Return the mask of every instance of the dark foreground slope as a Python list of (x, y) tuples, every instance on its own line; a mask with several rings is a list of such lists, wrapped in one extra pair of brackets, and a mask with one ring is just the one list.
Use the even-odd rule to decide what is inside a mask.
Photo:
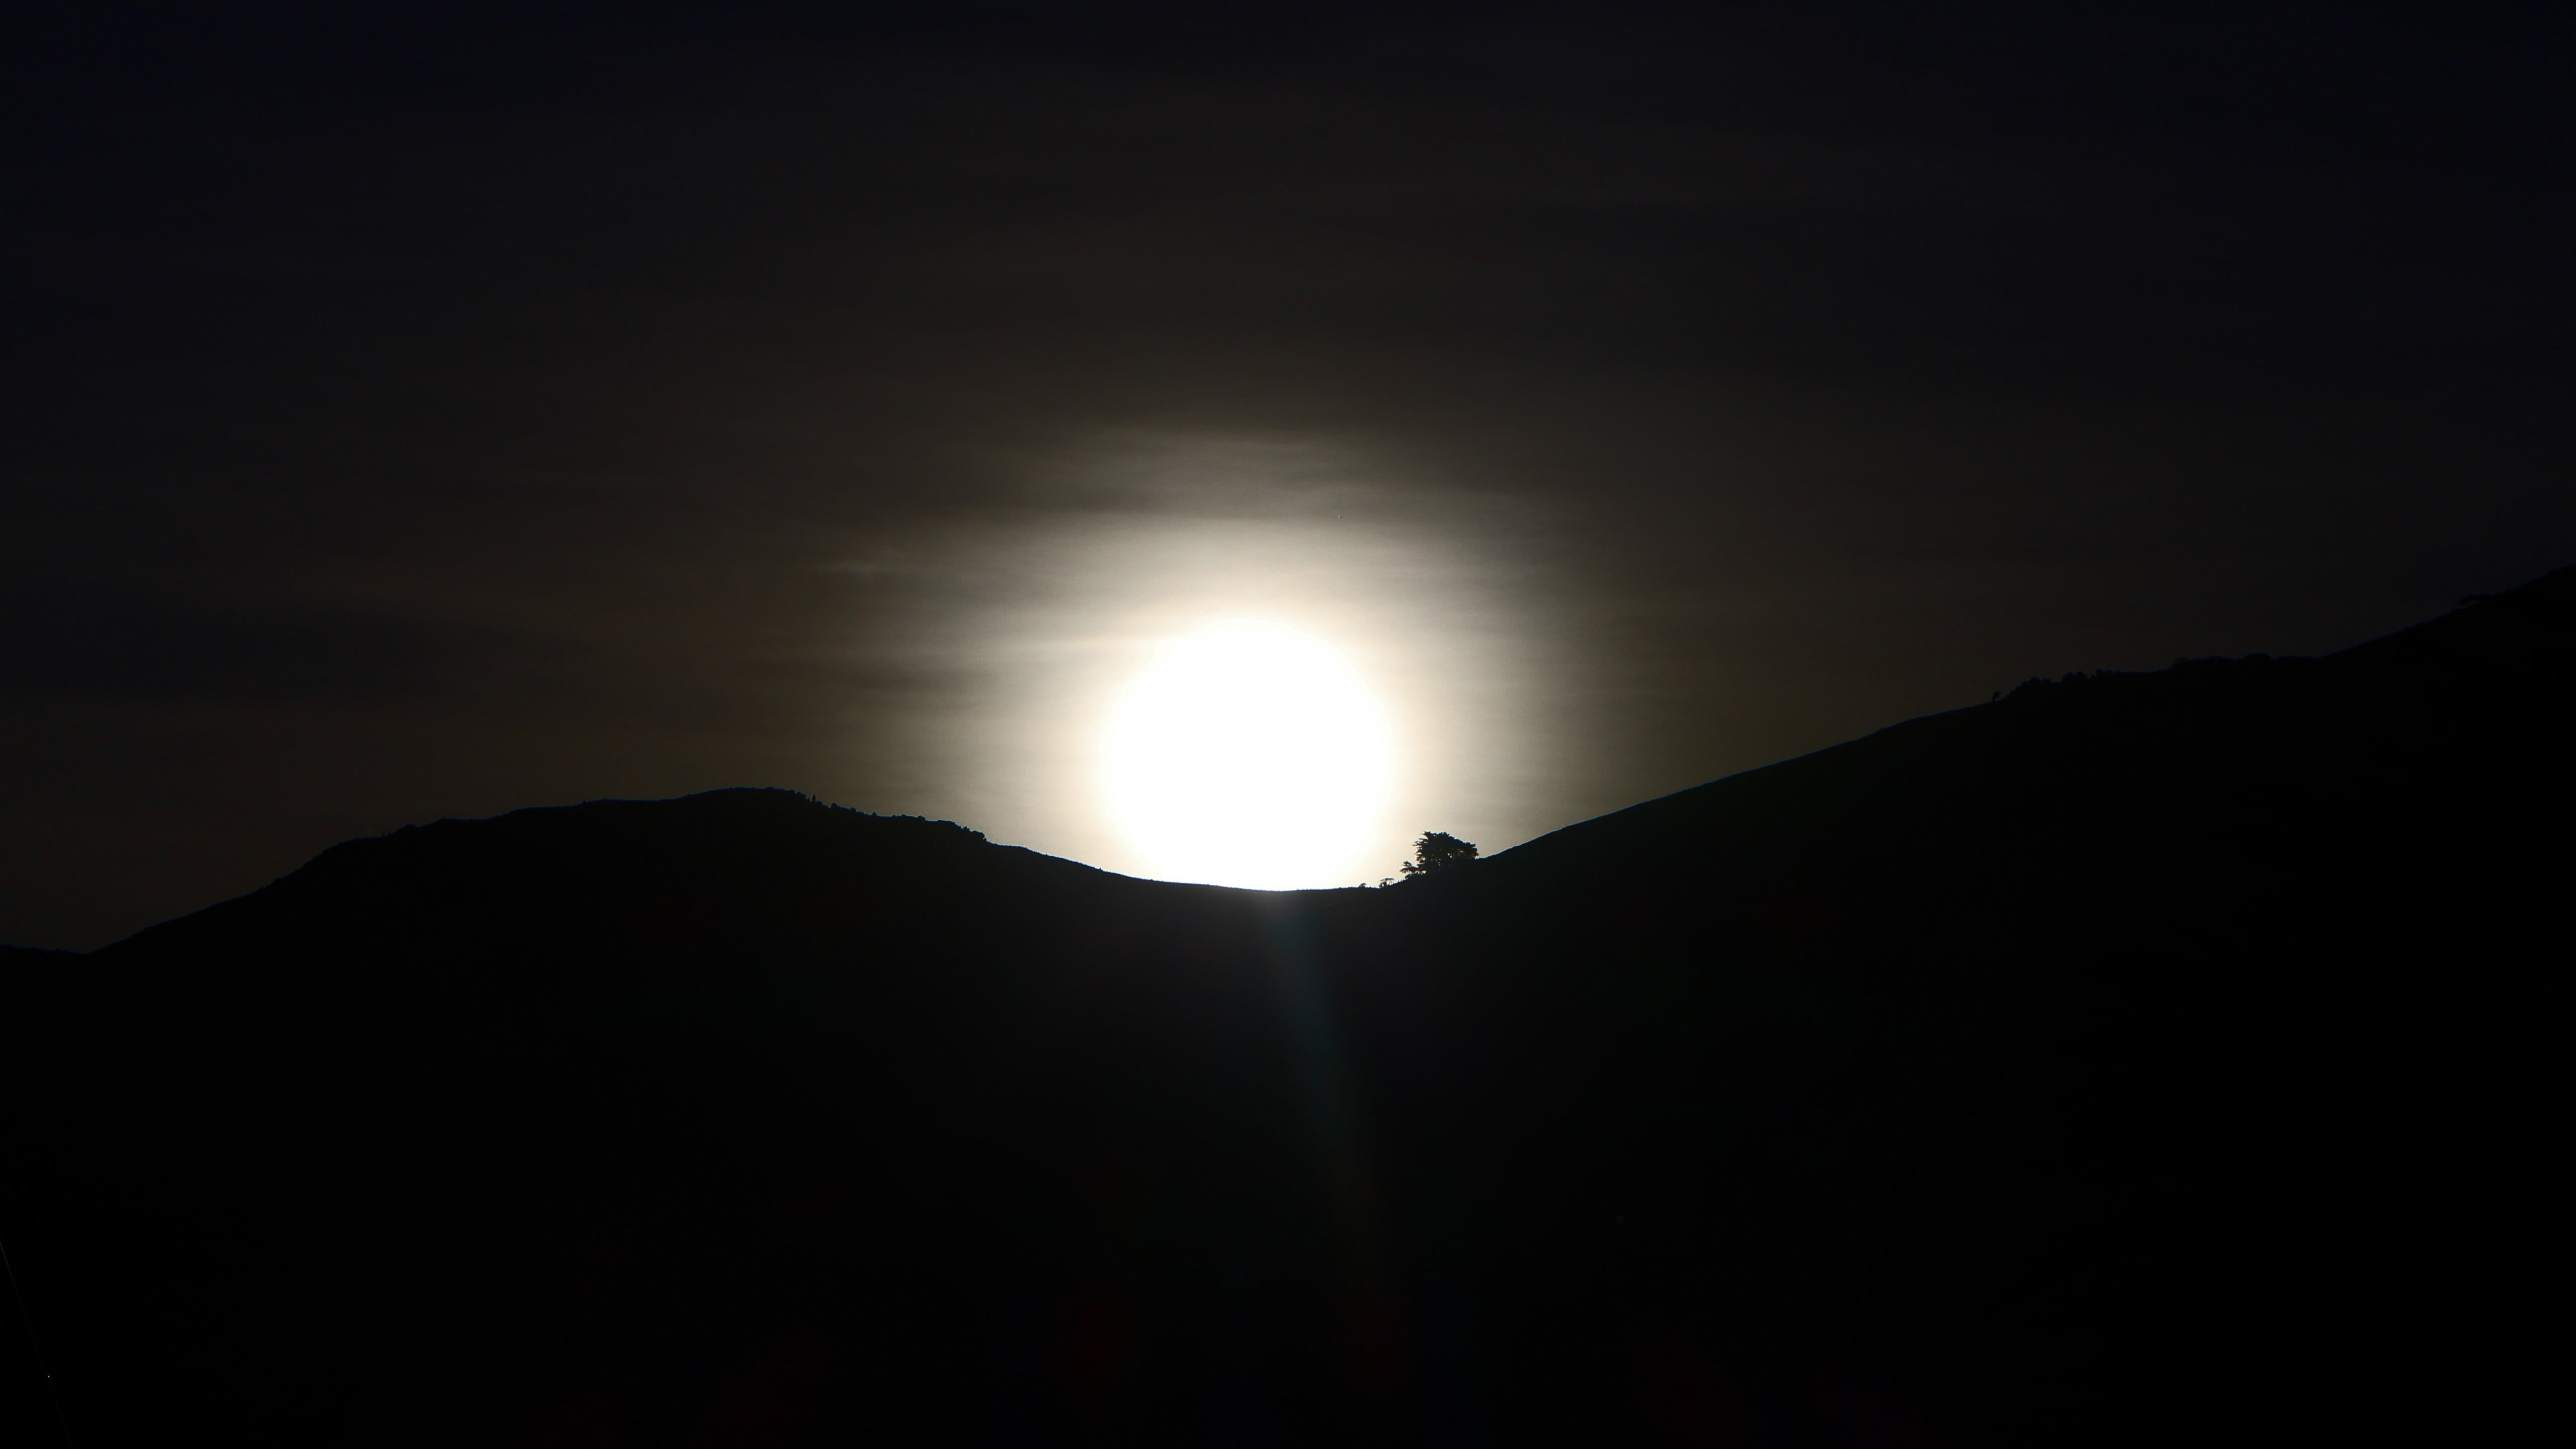
[[(1385, 891), (1272, 896), (1133, 882), (915, 822), (750, 791), (451, 822), (336, 848), (278, 885), (86, 957), (8, 954), (0, 1210), (81, 1443), (723, 1445), (906, 1443), (2037, 1445), (2488, 1439), (2555, 1400), (2550, 1319), (2568, 1284), (2558, 1187), (2576, 575), (2562, 575), (2331, 659), (2216, 661), (2045, 685), (1580, 825), (1461, 872)], [(0, 1430), (44, 1431), (28, 1373)]]

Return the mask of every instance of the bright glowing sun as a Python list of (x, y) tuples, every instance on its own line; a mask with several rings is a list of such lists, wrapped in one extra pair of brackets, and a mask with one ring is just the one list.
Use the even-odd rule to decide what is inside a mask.
[(1385, 712), (1361, 676), (1337, 650), (1308, 634), (1270, 623), (1239, 621), (1215, 624), (1166, 643), (1120, 698), (1110, 716), (1104, 742), (1104, 785), (1112, 817), (1155, 876), (1250, 888), (1285, 889), (1346, 884), (1361, 851), (1372, 842), (1392, 778), (1394, 751)]

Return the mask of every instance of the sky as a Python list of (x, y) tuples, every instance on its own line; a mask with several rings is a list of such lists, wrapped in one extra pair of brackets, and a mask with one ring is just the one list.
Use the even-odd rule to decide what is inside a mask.
[(0, 942), (85, 949), (266, 883), (341, 838), (527, 806), (773, 784), (870, 811), (952, 818), (1005, 842), (1135, 870), (1098, 794), (1102, 721), (1159, 644), (1216, 620), (1259, 618), (1327, 642), (1386, 702), (1399, 764), (1390, 804), (1351, 880), (1391, 876), (1413, 833), (1443, 829), (1495, 850), (1580, 819), (2066, 671), (2338, 648), (2576, 560), (2572, 14), (2544, 5), (881, 5), (121, 4), (29, 5), (0, 37), (0, 436)]

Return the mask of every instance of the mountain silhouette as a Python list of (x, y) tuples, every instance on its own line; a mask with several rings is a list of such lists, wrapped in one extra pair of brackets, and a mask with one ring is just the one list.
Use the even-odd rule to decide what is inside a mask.
[[(873, 817), (771, 789), (525, 811), (341, 844), (274, 885), (92, 953), (1, 952), (0, 1227), (79, 1445), (1626, 1444), (1949, 1446), (2490, 1440), (2564, 1422), (2550, 1319), (2567, 1286), (2562, 1141), (2576, 569), (2340, 654), (2068, 677), (1579, 824), (1487, 859), (1384, 889), (1268, 894), (1130, 880), (923, 820)], [(55, 1411), (24, 1342), (5, 1367), (10, 1443), (48, 1443)]]

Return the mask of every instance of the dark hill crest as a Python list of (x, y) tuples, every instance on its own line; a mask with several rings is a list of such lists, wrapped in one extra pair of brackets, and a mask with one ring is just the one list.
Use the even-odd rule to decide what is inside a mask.
[[(2565, 1277), (2564, 1192), (2533, 1145), (2561, 1135), (2573, 573), (2325, 658), (2206, 661), (2050, 682), (1572, 826), (1414, 889), (1269, 895), (1134, 880), (990, 842), (952, 823), (864, 815), (772, 789), (561, 807), (424, 826), (337, 847), (272, 886), (93, 953), (1, 955), (0, 1213), (83, 1443), (1170, 1443), (2038, 1445), (2459, 1437), (2464, 1425), (2543, 1413), (2541, 1351), (2513, 1301)], [(0, 1409), (41, 1426), (23, 1373)]]

